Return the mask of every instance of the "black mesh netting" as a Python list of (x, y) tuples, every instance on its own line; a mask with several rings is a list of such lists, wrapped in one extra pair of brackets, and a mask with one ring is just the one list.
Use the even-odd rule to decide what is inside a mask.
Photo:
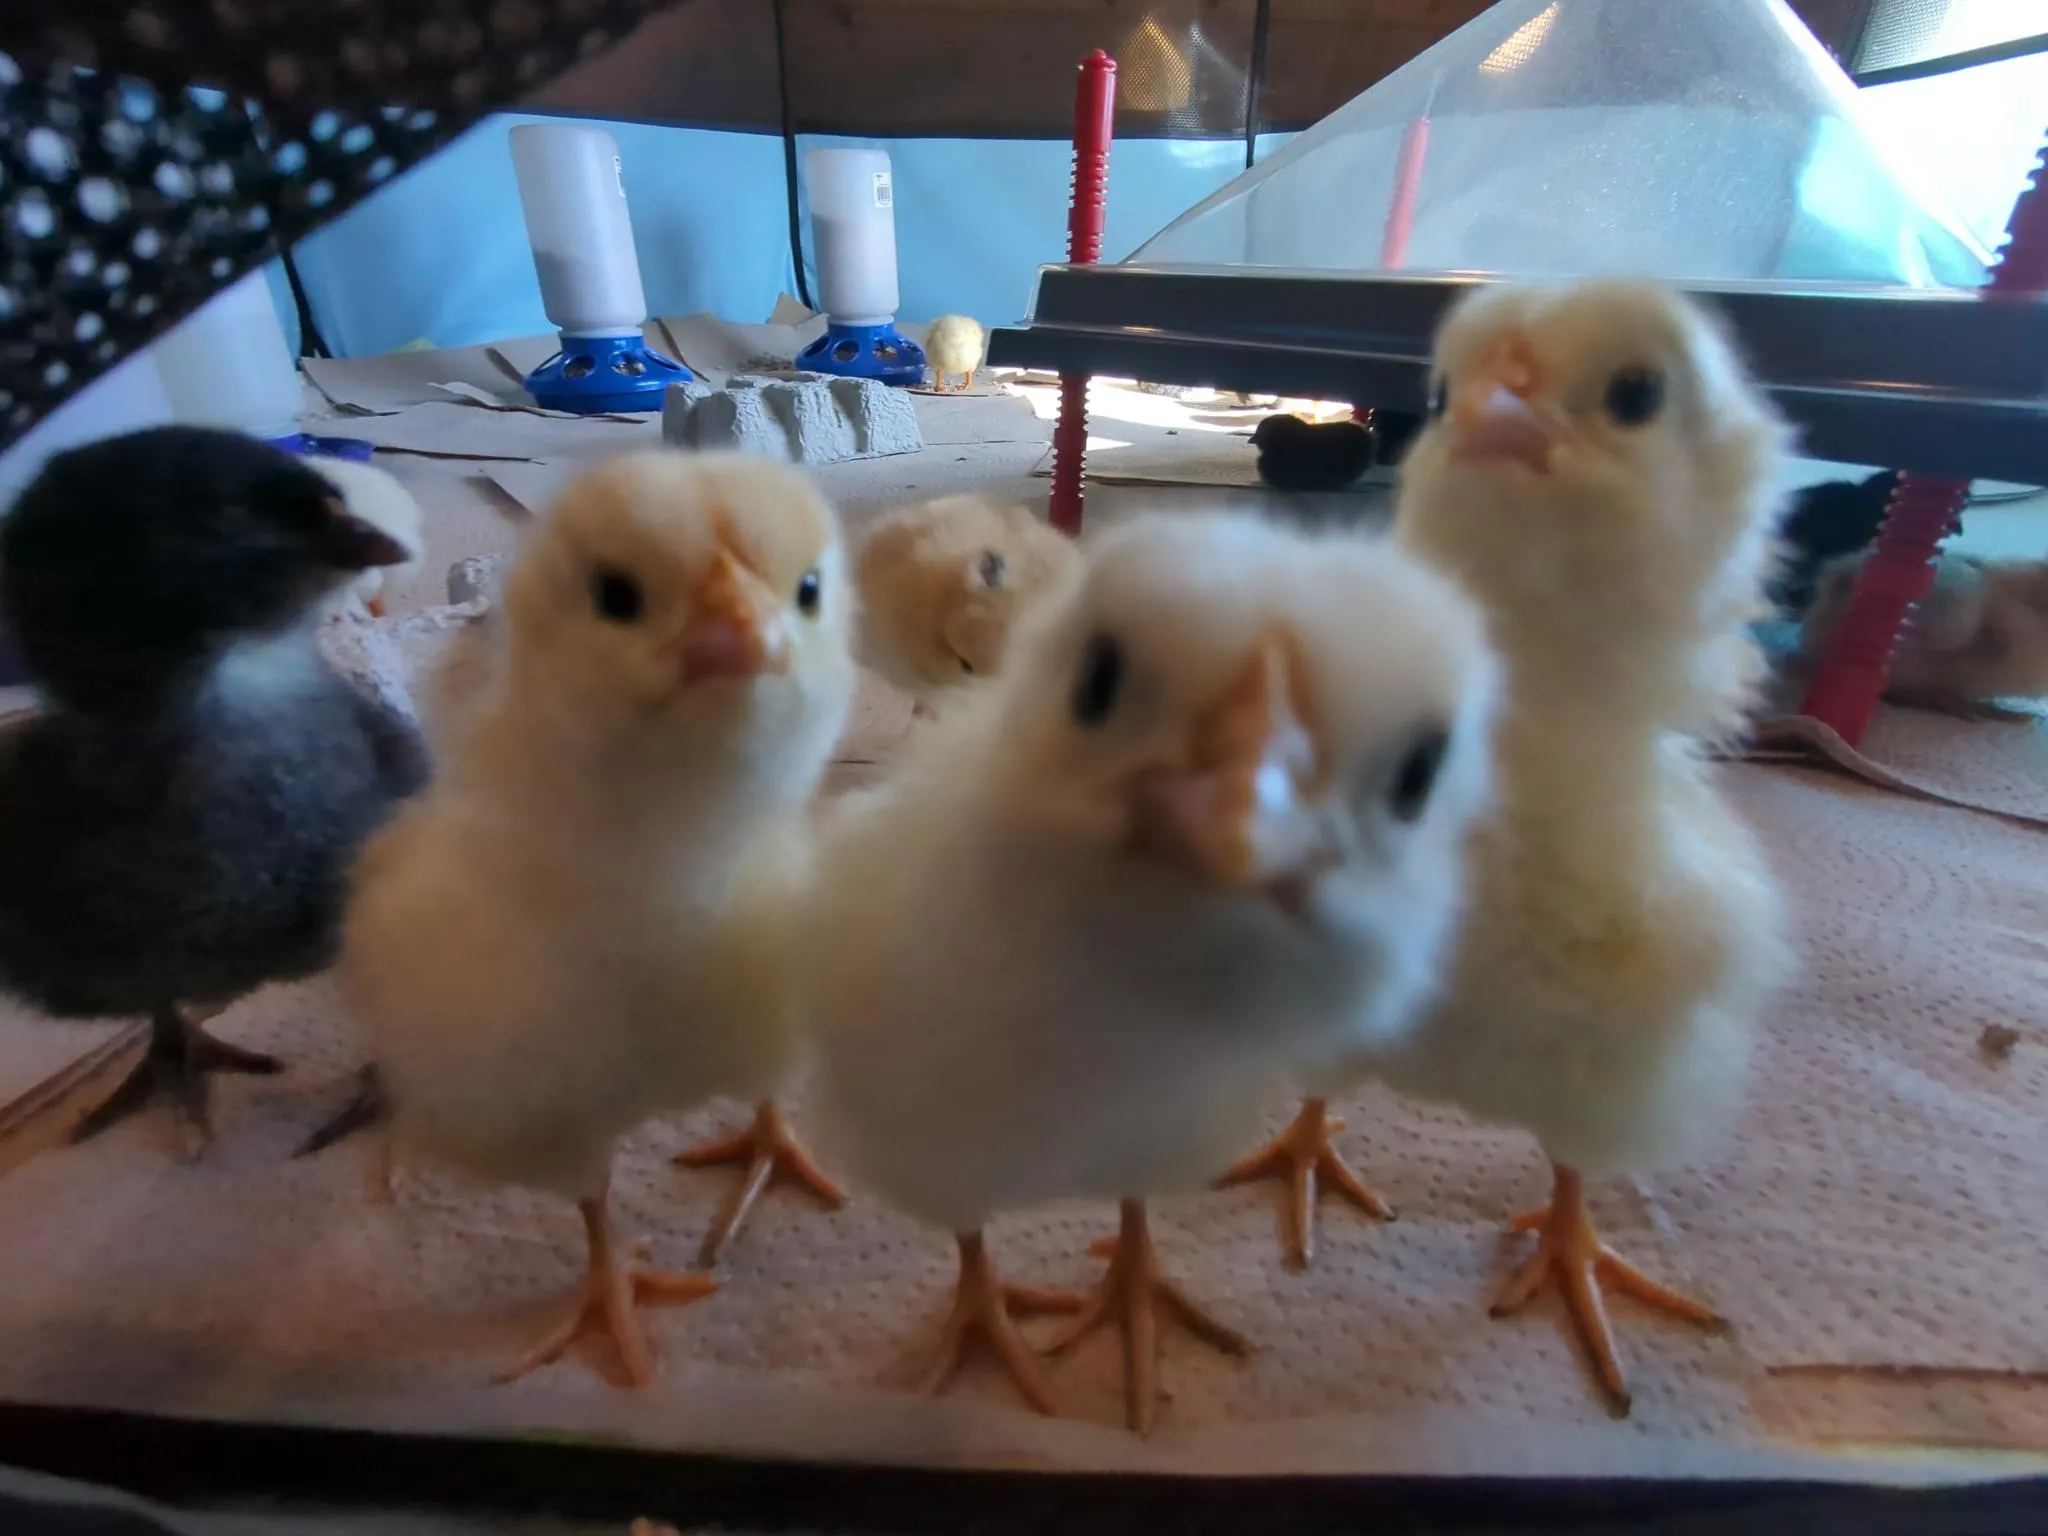
[(239, 276), (429, 153), (484, 111), (515, 100), (577, 61), (602, 50), (669, 0), (503, 0), (473, 5), (442, 0), (349, 0), (322, 6), (299, 0), (213, 0), (209, 3), (61, 6), (54, 0), (37, 20), (0, 18), (0, 447), (13, 440), (57, 403)]

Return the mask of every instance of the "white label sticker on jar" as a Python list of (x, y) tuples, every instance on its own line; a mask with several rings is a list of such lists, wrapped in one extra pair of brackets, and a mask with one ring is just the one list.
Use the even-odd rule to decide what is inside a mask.
[(613, 163), (619, 194), (623, 200), (626, 195), (623, 179), (623, 169), (621, 157), (615, 154), (613, 158)]
[(893, 208), (892, 172), (885, 170), (873, 173), (873, 204), (879, 208)]

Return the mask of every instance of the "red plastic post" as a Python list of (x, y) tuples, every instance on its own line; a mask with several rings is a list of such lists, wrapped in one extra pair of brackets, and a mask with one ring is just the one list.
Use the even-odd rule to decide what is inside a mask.
[[(1113, 130), (1116, 62), (1098, 49), (1079, 65), (1075, 107), (1073, 188), (1070, 207), (1068, 263), (1087, 264), (1099, 261), (1105, 223), (1108, 162)], [(1060, 377), (1060, 403), (1053, 438), (1053, 461), (1049, 519), (1053, 527), (1071, 537), (1080, 534), (1083, 514), (1083, 480), (1087, 435), (1087, 375), (1063, 373)]]
[[(1927, 477), (1901, 474), (1872, 552), (1860, 569), (1842, 629), (1807, 690), (1800, 712), (1831, 726), (1851, 746), (1861, 743), (1880, 700), (1893, 656), (1911, 610), (1931, 591), (1941, 543), (1958, 527), (1970, 481)], [(2048, 145), (2044, 148), (2009, 218), (2007, 241), (1987, 286), (1993, 294), (2039, 294), (2048, 289)]]
[[(1384, 228), (1379, 263), (1381, 269), (1397, 269), (1405, 264), (1407, 250), (1413, 227), (1422, 169), (1426, 156), (1431, 122), (1426, 113), (1410, 121), (1401, 144), (1394, 190)], [(1370, 426), (1374, 407), (1353, 406), (1352, 421)]]
[(1397, 177), (1384, 229), (1379, 265), (1383, 269), (1396, 269), (1404, 265), (1414, 223), (1421, 176), (1430, 134), (1430, 118), (1424, 114), (1411, 121), (1404, 134), (1397, 166)]

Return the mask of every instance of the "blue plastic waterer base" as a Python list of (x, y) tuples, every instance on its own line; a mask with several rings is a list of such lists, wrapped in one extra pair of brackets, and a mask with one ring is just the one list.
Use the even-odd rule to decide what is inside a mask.
[(296, 433), (266, 440), (273, 446), (298, 455), (340, 459), (363, 463), (372, 462), (375, 446), (367, 440)]
[(666, 386), (695, 378), (687, 366), (648, 347), (640, 336), (576, 336), (561, 334), (560, 350), (526, 376), (525, 387), (542, 408), (585, 414), (658, 411), (663, 407)]
[(891, 386), (910, 387), (924, 383), (928, 363), (922, 348), (899, 332), (892, 322), (864, 325), (829, 322), (825, 334), (805, 348), (795, 361), (800, 369), (843, 376), (878, 380)]

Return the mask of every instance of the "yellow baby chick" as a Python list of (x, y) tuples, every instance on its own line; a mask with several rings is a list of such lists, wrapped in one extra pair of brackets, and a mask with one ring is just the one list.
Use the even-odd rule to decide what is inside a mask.
[(634, 1384), (651, 1380), (654, 1362), (634, 1311), (636, 1300), (690, 1300), (714, 1288), (705, 1275), (640, 1273), (622, 1261), (606, 1213), (612, 1142), (650, 1115), (725, 1094), (765, 1097), (788, 1077), (799, 1049), (792, 903), (804, 877), (803, 815), (850, 709), (855, 673), (847, 642), (852, 608), (834, 515), (800, 474), (756, 459), (652, 452), (623, 455), (580, 474), (535, 531), (506, 581), (495, 683), (460, 722), (432, 788), (370, 845), (361, 863), (341, 961), (343, 996), (367, 1032), (390, 1105), (395, 1156), (441, 1164), (482, 1180), (557, 1192), (580, 1204), (588, 1243), (588, 1283), (573, 1316), (510, 1374), (553, 1361), (588, 1331), (609, 1333)]
[(934, 320), (926, 330), (925, 349), (932, 373), (934, 388), (942, 391), (952, 389), (951, 378), (960, 377), (960, 391), (971, 389), (976, 370), (981, 366), (986, 343), (986, 331), (974, 318), (953, 313)]
[(960, 1279), (933, 1389), (950, 1380), (970, 1339), (986, 1338), (1027, 1400), (1049, 1413), (1054, 1399), (1012, 1317), (1062, 1300), (1001, 1284), (980, 1235), (993, 1214), (1075, 1196), (1119, 1200), (1122, 1224), (1109, 1271), (1060, 1347), (1107, 1323), (1125, 1332), (1128, 1420), (1142, 1432), (1154, 1422), (1160, 1309), (1226, 1352), (1245, 1347), (1163, 1277), (1147, 1233), (1146, 1198), (1200, 1187), (1298, 1070), (1349, 1045), (1400, 1032), (1428, 992), (1459, 901), (1459, 847), (1486, 791), (1486, 729), (1494, 665), (1477, 611), (1452, 585), (1383, 543), (1307, 535), (1243, 516), (1139, 519), (1103, 537), (1080, 584), (1026, 624), (1002, 673), (913, 743), (887, 782), (843, 806), (825, 838), (808, 956), (817, 1008), (820, 1130), (891, 1203), (956, 1235)]
[(1738, 1112), (1752, 1030), (1790, 967), (1785, 906), (1755, 838), (1725, 799), (1703, 741), (1742, 716), (1762, 668), (1749, 627), (1765, 606), (1787, 430), (1707, 314), (1680, 295), (1653, 285), (1607, 281), (1559, 287), (1483, 289), (1447, 318), (1435, 346), (1432, 418), (1404, 460), (1395, 541), (1462, 581), (1485, 605), (1508, 673), (1499, 743), (1500, 812), (1473, 839), (1469, 912), (1446, 993), (1417, 1031), (1379, 1061), (1392, 1083), (1534, 1131), (1554, 1168), (1551, 1205), (1515, 1224), (1539, 1243), (1496, 1307), (1504, 1314), (1556, 1285), (1617, 1412), (1630, 1402), (1600, 1297), (1608, 1286), (1699, 1323), (1714, 1314), (1651, 1280), (1599, 1240), (1586, 1208), (1583, 1179), (1656, 1170), (1701, 1154)]
[[(1886, 696), (1896, 702), (1971, 719), (2032, 719), (2031, 715), (2003, 709), (1995, 699), (2048, 697), (2048, 562), (2033, 560), (1996, 561), (1948, 553), (1937, 561), (1934, 585), (1918, 606), (1895, 652), (1887, 679)], [(1818, 576), (1815, 600), (1804, 617), (1803, 652), (1810, 662), (1819, 663), (1832, 647), (1846, 614), (1865, 555), (1855, 554), (1831, 562)]]
[(1076, 546), (1028, 508), (975, 495), (956, 495), (898, 509), (879, 519), (858, 546), (855, 578), (861, 597), (860, 653), (863, 661), (891, 683), (915, 696), (928, 714), (930, 698), (971, 678), (995, 674), (1012, 631), (1028, 609), (1052, 600), (1077, 578), (1083, 560)]

